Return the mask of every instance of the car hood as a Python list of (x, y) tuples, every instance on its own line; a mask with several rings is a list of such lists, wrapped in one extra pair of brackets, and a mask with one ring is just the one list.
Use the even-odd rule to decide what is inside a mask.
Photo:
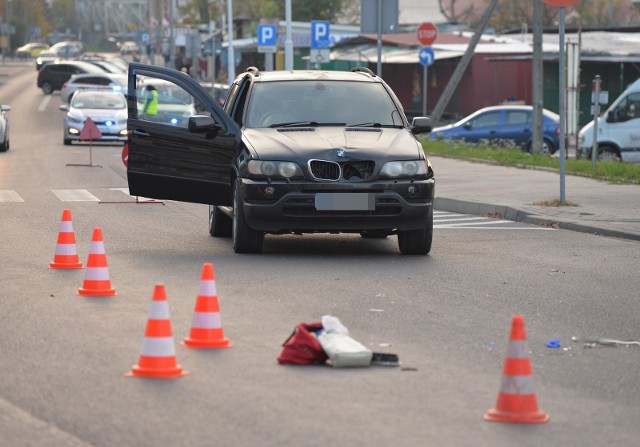
[(395, 159), (417, 159), (424, 156), (422, 146), (407, 129), (390, 128), (334, 127), (258, 128), (244, 129), (243, 136), (245, 143), (252, 151), (256, 158), (290, 160), (307, 160), (313, 158), (329, 160), (338, 160), (338, 149), (344, 150), (344, 159), (355, 158), (353, 159), (383, 158), (388, 160)]

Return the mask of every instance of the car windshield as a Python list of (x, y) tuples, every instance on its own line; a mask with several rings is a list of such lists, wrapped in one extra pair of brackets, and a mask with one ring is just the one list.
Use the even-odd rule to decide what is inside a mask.
[(87, 94), (78, 94), (74, 96), (71, 106), (78, 109), (106, 109), (117, 110), (126, 108), (126, 103), (123, 95), (99, 95), (89, 93)]
[(399, 111), (384, 86), (378, 83), (323, 80), (308, 80), (310, 81), (280, 82), (259, 82), (254, 85), (249, 102), (245, 118), (245, 126), (249, 128), (259, 128), (284, 126), (335, 125), (383, 127), (398, 127), (403, 125)]

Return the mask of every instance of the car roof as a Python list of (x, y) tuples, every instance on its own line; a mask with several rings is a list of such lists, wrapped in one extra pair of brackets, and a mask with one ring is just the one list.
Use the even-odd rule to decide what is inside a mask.
[(381, 82), (381, 79), (375, 75), (362, 71), (331, 71), (309, 70), (292, 70), (290, 71), (278, 71), (254, 72), (254, 82), (292, 81), (347, 81), (370, 82)]
[(97, 73), (79, 73), (71, 75), (70, 81), (74, 81), (89, 77), (97, 77), (95, 76), (101, 77), (108, 78), (114, 81), (127, 83), (127, 75), (125, 74), (104, 72), (99, 72)]
[(81, 67), (85, 69), (90, 73), (97, 74), (108, 74), (103, 69), (98, 66), (85, 61), (71, 60), (57, 60), (50, 64), (46, 66), (57, 65), (71, 65)]
[(74, 98), (77, 96), (81, 96), (86, 93), (89, 96), (124, 96), (123, 92), (116, 91), (109, 89), (95, 89), (97, 90), (90, 89), (84, 90), (86, 89), (78, 89), (74, 94)]

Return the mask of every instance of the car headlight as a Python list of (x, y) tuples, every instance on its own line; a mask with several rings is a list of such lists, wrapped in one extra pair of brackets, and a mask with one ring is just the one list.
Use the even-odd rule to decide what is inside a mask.
[(423, 160), (394, 161), (385, 163), (381, 171), (381, 176), (392, 178), (412, 178), (420, 176), (424, 176), (430, 171), (428, 168), (428, 160)]
[(302, 171), (297, 163), (284, 161), (273, 161), (251, 160), (247, 164), (249, 173), (255, 176), (290, 178), (297, 176), (302, 176)]

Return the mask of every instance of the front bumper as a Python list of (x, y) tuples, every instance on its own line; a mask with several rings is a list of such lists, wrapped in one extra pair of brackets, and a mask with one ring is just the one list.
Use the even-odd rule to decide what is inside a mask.
[[(435, 179), (413, 181), (407, 180), (352, 183), (321, 183), (304, 181), (294, 182), (270, 182), (241, 179), (239, 189), (244, 202), (243, 210), (248, 226), (254, 230), (272, 233), (283, 233), (342, 232), (355, 233), (367, 230), (405, 231), (423, 228), (427, 226), (434, 199)], [(336, 207), (332, 210), (331, 199), (327, 207), (320, 198), (335, 198)], [(348, 209), (352, 199), (358, 199), (353, 208)], [(273, 188), (272, 194), (268, 194), (269, 187)]]
[[(118, 141), (125, 142), (127, 141), (126, 126), (113, 126), (109, 127), (105, 126), (97, 126), (103, 136), (99, 139), (94, 140), (97, 141)], [(81, 125), (73, 125), (65, 124), (64, 129), (65, 139), (75, 141), (81, 141), (80, 137), (82, 130)]]

